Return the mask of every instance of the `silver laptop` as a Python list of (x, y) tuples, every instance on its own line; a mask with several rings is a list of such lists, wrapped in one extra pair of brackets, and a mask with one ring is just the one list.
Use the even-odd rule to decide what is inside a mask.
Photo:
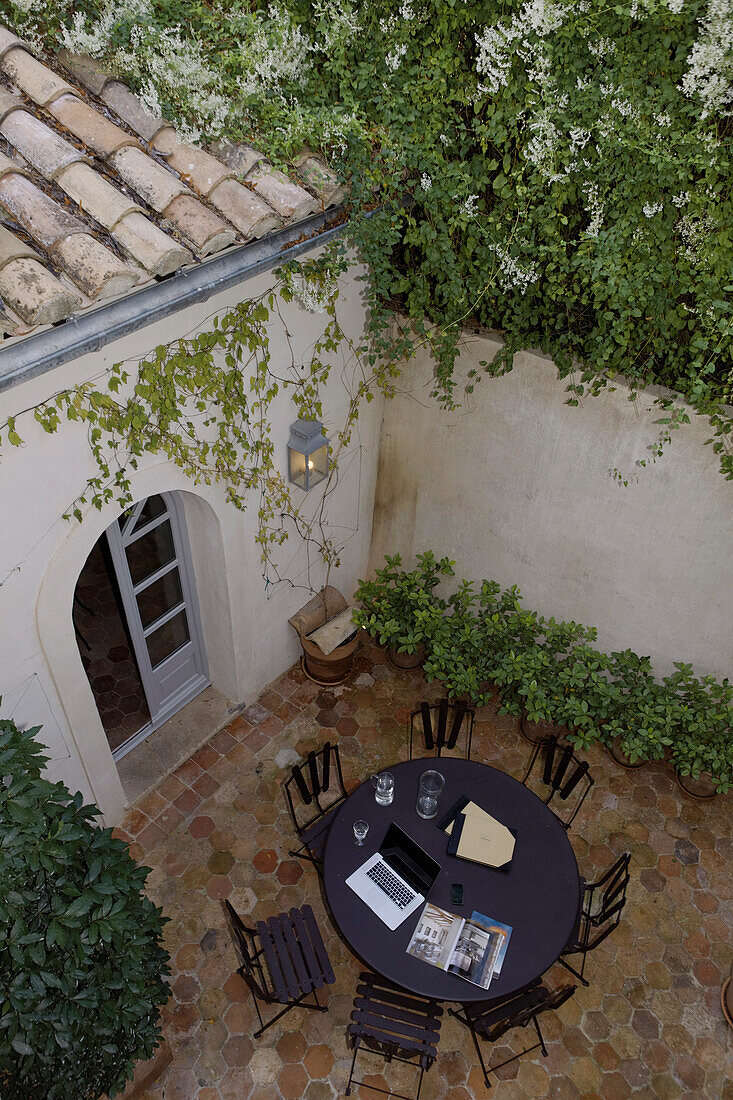
[(440, 870), (440, 865), (398, 826), (392, 823), (389, 827), (379, 850), (346, 879), (346, 883), (391, 930), (395, 929), (423, 903)]

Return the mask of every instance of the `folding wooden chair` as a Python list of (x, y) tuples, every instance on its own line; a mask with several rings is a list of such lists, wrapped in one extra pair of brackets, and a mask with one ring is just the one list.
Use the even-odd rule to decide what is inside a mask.
[[(626, 901), (626, 892), (630, 877), (629, 869), (630, 853), (624, 853), (596, 883), (583, 883), (583, 892), (577, 925), (570, 940), (561, 954), (559, 962), (586, 986), (590, 984), (584, 977), (584, 970), (587, 954), (599, 946), (603, 941), (620, 923), (620, 917)], [(566, 955), (582, 955), (580, 972), (566, 961)]]
[[(260, 1024), (254, 1035), (255, 1039), (293, 1008), (298, 1006), (322, 1012), (328, 1010), (318, 1002), (317, 989), (335, 981), (335, 976), (311, 907), (306, 905), (257, 922), (254, 928), (247, 927), (229, 902), (224, 901), (226, 919), (240, 960), (238, 972), (252, 992)], [(260, 1002), (271, 1005), (284, 1004), (284, 1008), (265, 1023), (261, 1013)], [(315, 1003), (307, 1003), (305, 999), (311, 994)]]
[[(482, 1003), (462, 1005), (460, 1011), (450, 1010), (450, 1014), (470, 1029), (487, 1088), (491, 1087), (488, 1075), (539, 1047), (544, 1057), (548, 1055), (538, 1018), (542, 1013), (559, 1007), (574, 994), (576, 986), (564, 985), (553, 992), (538, 982), (526, 989), (489, 1008)], [(480, 1040), (494, 1045), (503, 1035), (513, 1028), (524, 1028), (530, 1025), (534, 1027), (538, 1041), (492, 1067), (484, 1059)]]
[[(571, 826), (594, 782), (588, 771), (587, 761), (581, 761), (575, 757), (571, 745), (561, 745), (555, 736), (541, 739), (535, 747), (522, 783), (529, 786), (534, 772), (545, 791), (544, 800), (566, 830)], [(566, 804), (559, 813), (556, 805), (551, 805), (555, 797)], [(534, 765), (542, 763), (542, 772), (538, 775)], [(575, 791), (574, 798), (568, 801)]]
[(453, 750), (463, 729), (465, 733), (466, 743), (466, 759), (470, 759), (475, 711), (462, 702), (452, 703), (445, 699), (436, 704), (421, 703), (419, 708), (412, 712), (410, 719), (410, 759), (413, 759), (413, 746), (424, 748), (427, 754), (434, 754), (439, 758), (446, 749)]
[(284, 786), (290, 815), (301, 843), (299, 849), (289, 852), (291, 856), (310, 861), (321, 872), (323, 850), (333, 818), (333, 810), (347, 798), (337, 746), (327, 741), (320, 750), (309, 752), (305, 761), (292, 766), (291, 773)]
[(379, 1054), (389, 1062), (393, 1060), (420, 1067), (417, 1092), (414, 1100), (418, 1100), (424, 1074), (435, 1061), (443, 1010), (436, 1002), (402, 990), (384, 978), (370, 972), (363, 972), (360, 977), (350, 1023), (347, 1029), (347, 1039), (354, 1051), (345, 1095), (350, 1095), (352, 1083), (403, 1100), (412, 1100), (409, 1096), (360, 1081), (355, 1081), (353, 1076), (358, 1053), (363, 1046)]

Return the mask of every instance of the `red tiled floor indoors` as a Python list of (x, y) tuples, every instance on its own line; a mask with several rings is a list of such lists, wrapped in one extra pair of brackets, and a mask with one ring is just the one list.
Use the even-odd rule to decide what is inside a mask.
[[(170, 918), (164, 941), (172, 956), (171, 999), (163, 1014), (175, 1058), (146, 1100), (324, 1100), (344, 1094), (349, 1061), (345, 1035), (359, 965), (327, 921), (314, 869), (290, 858), (291, 828), (281, 787), (283, 772), (290, 763), (328, 738), (338, 738), (348, 784), (406, 756), (406, 716), (419, 699), (438, 697), (437, 685), (426, 685), (421, 673), (394, 671), (377, 648), (364, 648), (350, 680), (339, 688), (321, 689), (306, 680), (298, 667), (285, 674), (237, 719), (129, 811), (119, 831), (136, 857), (152, 867), (148, 892)], [(622, 924), (588, 959), (587, 975), (592, 981), (544, 1025), (550, 1056), (536, 1052), (506, 1068), (488, 1094), (480, 1075), (468, 1033), (452, 1018), (444, 1018), (438, 1059), (422, 1085), (425, 1100), (546, 1097), (552, 1100), (699, 1097), (733, 1100), (733, 1069), (728, 1032), (720, 1008), (720, 985), (731, 956), (731, 798), (699, 803), (679, 792), (668, 766), (654, 763), (638, 771), (622, 771), (597, 747), (587, 754), (596, 784), (570, 834), (582, 873), (591, 878), (625, 848), (632, 852), (632, 881)], [(222, 917), (221, 899), (228, 897), (240, 913), (259, 919), (308, 900), (317, 914), (338, 979), (327, 991), (327, 1015), (295, 1009), (257, 1041), (252, 1039), (254, 1011), (251, 997), (235, 971), (236, 957)], [(512, 718), (500, 717), (492, 705), (477, 713), (474, 756), (520, 777), (529, 754)], [(415, 1072), (373, 1057), (374, 1084), (412, 1090)], [(555, 966), (546, 980), (559, 983), (570, 976)], [(521, 1046), (524, 1033), (507, 1037)]]

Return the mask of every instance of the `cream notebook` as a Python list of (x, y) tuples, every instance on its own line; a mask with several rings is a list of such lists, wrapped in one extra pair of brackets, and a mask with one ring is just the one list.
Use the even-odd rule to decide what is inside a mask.
[(451, 837), (447, 853), (493, 867), (502, 867), (512, 860), (515, 844), (515, 839), (510, 830), (473, 802), (468, 802), (444, 830)]

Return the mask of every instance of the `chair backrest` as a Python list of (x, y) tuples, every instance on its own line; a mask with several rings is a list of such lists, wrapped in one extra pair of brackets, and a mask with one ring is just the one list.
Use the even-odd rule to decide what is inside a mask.
[(266, 1002), (272, 999), (272, 993), (266, 969), (262, 965), (261, 956), (255, 930), (247, 927), (228, 899), (222, 902), (226, 921), (240, 962), (238, 971), (249, 987)]
[(466, 1013), (471, 1018), (475, 1030), (491, 1042), (495, 1042), (508, 1031), (517, 1027), (524, 1027), (540, 1014), (548, 1010), (558, 1008), (574, 994), (576, 987), (572, 985), (564, 985), (553, 991), (542, 984), (537, 984), (533, 987), (513, 996), (495, 1008), (482, 1011)]
[(435, 1002), (415, 994), (406, 992), (380, 976), (372, 973), (361, 973), (348, 1033), (389, 1058), (399, 1053), (408, 1057), (417, 1057), (424, 1069), (436, 1058), (443, 1009)]
[[(586, 938), (586, 950), (591, 950), (599, 945), (619, 924), (622, 911), (626, 902), (626, 893), (630, 877), (629, 866), (631, 853), (622, 854), (598, 881), (586, 886), (584, 898), (584, 915), (589, 926)], [(596, 905), (596, 897), (600, 897), (600, 903)], [(591, 929), (597, 930), (593, 935)]]
[[(320, 750), (310, 751), (305, 761), (292, 766), (290, 775), (285, 784), (285, 791), (292, 820), (296, 830), (300, 835), (319, 818), (347, 797), (344, 784), (338, 747), (327, 741)], [(297, 803), (294, 797), (297, 793)]]
[(575, 796), (570, 804), (573, 808), (557, 814), (565, 828), (569, 828), (583, 803), (594, 782), (590, 775), (587, 761), (581, 761), (574, 756), (572, 746), (561, 744), (554, 735), (542, 739), (536, 746), (523, 780), (526, 785), (537, 762), (541, 757), (542, 764), (541, 781), (547, 789), (545, 800), (548, 806), (556, 797), (565, 803), (575, 792)]
[(462, 727), (466, 731), (466, 759), (470, 758), (473, 723), (475, 711), (462, 702), (450, 703), (446, 698), (435, 704), (421, 703), (419, 708), (412, 712), (410, 723), (410, 759), (412, 759), (414, 739), (422, 732), (422, 745), (428, 753), (434, 753), (440, 757), (445, 749), (451, 750), (455, 749)]

